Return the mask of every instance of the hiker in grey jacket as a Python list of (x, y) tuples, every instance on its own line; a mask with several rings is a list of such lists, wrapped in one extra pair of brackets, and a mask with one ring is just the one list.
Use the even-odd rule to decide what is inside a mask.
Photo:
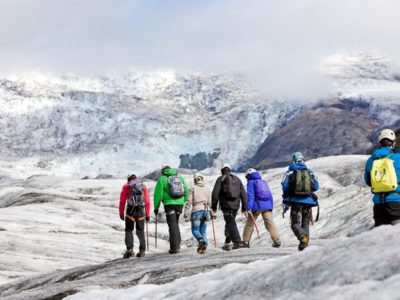
[(207, 237), (206, 233), (207, 229), (207, 224), (210, 219), (211, 195), (211, 189), (205, 184), (204, 177), (201, 173), (196, 173), (194, 176), (194, 186), (191, 187), (188, 200), (185, 206), (184, 218), (188, 218), (190, 213), (191, 225), (192, 233), (198, 242), (198, 247), (197, 252), (200, 254), (204, 254), (208, 245)]

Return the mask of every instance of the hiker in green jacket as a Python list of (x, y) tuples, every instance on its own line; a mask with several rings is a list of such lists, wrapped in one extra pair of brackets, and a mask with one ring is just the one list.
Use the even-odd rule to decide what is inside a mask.
[(162, 174), (158, 179), (155, 187), (154, 196), (154, 212), (157, 218), (161, 202), (163, 203), (167, 222), (169, 229), (170, 250), (169, 251), (170, 254), (176, 254), (180, 252), (181, 236), (179, 226), (179, 218), (183, 211), (183, 207), (188, 199), (189, 193), (189, 188), (183, 176), (177, 174), (177, 171), (169, 166), (164, 166), (162, 169)]

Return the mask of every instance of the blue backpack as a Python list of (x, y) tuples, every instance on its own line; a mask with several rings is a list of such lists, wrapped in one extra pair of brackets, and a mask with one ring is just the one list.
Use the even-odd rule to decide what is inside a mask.
[(256, 200), (268, 200), (272, 199), (272, 195), (270, 189), (268, 185), (265, 181), (261, 179), (257, 179), (256, 181), (255, 179), (255, 192)]

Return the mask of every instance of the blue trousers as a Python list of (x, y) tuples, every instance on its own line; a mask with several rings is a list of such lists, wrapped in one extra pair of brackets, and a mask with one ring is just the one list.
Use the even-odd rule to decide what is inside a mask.
[(193, 236), (199, 241), (201, 239), (205, 242), (206, 246), (208, 245), (207, 236), (207, 232), (206, 234), (207, 228), (207, 224), (210, 219), (210, 216), (209, 211), (205, 210), (200, 210), (202, 211), (197, 211), (192, 213), (191, 216), (191, 227)]

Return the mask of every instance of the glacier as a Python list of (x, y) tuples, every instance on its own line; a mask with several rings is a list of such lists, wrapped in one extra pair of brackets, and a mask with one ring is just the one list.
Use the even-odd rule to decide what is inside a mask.
[(235, 166), (255, 152), (260, 141), (298, 110), (299, 104), (275, 101), (257, 92), (239, 75), (216, 75), (193, 73), (185, 74), (164, 70), (162, 71), (132, 72), (107, 76), (81, 77), (73, 75), (47, 75), (35, 73), (16, 76), (10, 76), (0, 79), (0, 103), (3, 108), (0, 114), (1, 142), (0, 153), (14, 168), (13, 175), (23, 177), (22, 173), (35, 174), (82, 177), (87, 176), (94, 177), (99, 174), (125, 175), (133, 170), (139, 174), (148, 174), (166, 163), (178, 166), (180, 154), (213, 153), (217, 148), (221, 153), (219, 161), (228, 161)]
[[(400, 226), (384, 226), (373, 229), (372, 206), (370, 190), (363, 182), (363, 173), (367, 155), (350, 155), (320, 158), (306, 162), (316, 173), (321, 184), (319, 193), (321, 210), (320, 220), (311, 226), (311, 240), (309, 248), (302, 252), (297, 251), (297, 241), (291, 231), (288, 216), (282, 218), (280, 179), (286, 168), (262, 170), (262, 175), (268, 181), (275, 199), (274, 219), (281, 235), (282, 247), (278, 249), (272, 248), (269, 235), (258, 220), (261, 236), (259, 240), (254, 233), (250, 248), (227, 252), (213, 246), (213, 239), (210, 224), (208, 230), (210, 244), (207, 254), (197, 255), (189, 224), (181, 219), (181, 227), (183, 244), (181, 254), (174, 256), (168, 254), (168, 230), (163, 215), (159, 223), (158, 234), (158, 248), (154, 247), (154, 217), (150, 222), (150, 250), (143, 259), (122, 260), (124, 232), (123, 225), (118, 216), (118, 195), (124, 181), (119, 179), (77, 179), (43, 176), (33, 176), (27, 179), (14, 179), (4, 176), (0, 188), (1, 197), (0, 274), (0, 294), (3, 299), (43, 299), (68, 297), (72, 299), (183, 299), (188, 297), (199, 299), (207, 296), (220, 298), (283, 299), (352, 299), (359, 296), (368, 299), (397, 299), (398, 281), (400, 274), (400, 259), (398, 250)], [(216, 224), (216, 241), (220, 247), (223, 242), (224, 221), (219, 212)], [(245, 216), (238, 216), (239, 231), (243, 231)], [(207, 183), (213, 185), (217, 174), (207, 176)], [(145, 181), (152, 194), (155, 181)], [(191, 183), (191, 174), (184, 175)], [(245, 174), (238, 174), (243, 180)]]

